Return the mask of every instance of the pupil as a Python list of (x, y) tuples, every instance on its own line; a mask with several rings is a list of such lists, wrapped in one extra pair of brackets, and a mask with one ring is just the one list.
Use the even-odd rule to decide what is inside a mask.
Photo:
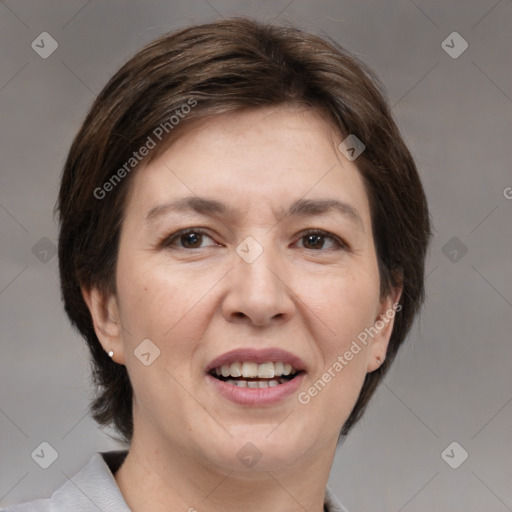
[(312, 245), (314, 247), (320, 247), (324, 244), (320, 241), (322, 241), (322, 237), (319, 235), (313, 234), (307, 236), (308, 244)]
[(202, 236), (196, 233), (188, 233), (183, 235), (182, 236), (182, 241), (184, 246), (194, 246), (200, 242), (200, 237)]

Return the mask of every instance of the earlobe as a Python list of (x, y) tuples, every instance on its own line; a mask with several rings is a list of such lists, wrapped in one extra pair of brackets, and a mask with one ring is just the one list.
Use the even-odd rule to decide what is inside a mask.
[(90, 312), (96, 334), (105, 352), (117, 362), (123, 364), (123, 359), (121, 329), (117, 299), (113, 294), (107, 296), (96, 287), (92, 287), (89, 289), (82, 287), (82, 294)]
[(398, 288), (395, 292), (389, 295), (381, 302), (378, 315), (376, 319), (373, 328), (369, 330), (375, 333), (373, 337), (368, 359), (367, 370), (368, 373), (376, 370), (383, 364), (386, 358), (387, 350), (393, 329), (396, 315), (398, 315), (402, 307), (399, 303), (402, 290)]

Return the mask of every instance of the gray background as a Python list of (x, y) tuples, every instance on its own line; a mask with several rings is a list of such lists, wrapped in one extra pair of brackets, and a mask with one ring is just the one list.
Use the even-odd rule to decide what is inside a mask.
[[(88, 461), (93, 452), (118, 448), (117, 444), (86, 415), (90, 397), (88, 355), (84, 343), (70, 327), (60, 304), (56, 258), (52, 252), (58, 233), (52, 213), (66, 151), (90, 103), (116, 69), (145, 43), (168, 30), (232, 15), (248, 15), (264, 20), (281, 19), (317, 33), (329, 35), (373, 67), (386, 86), (393, 112), (416, 159), (429, 199), (436, 234), (427, 266), (428, 302), (399, 358), (373, 400), (365, 417), (337, 452), (329, 483), (350, 511), (512, 511), (512, 358), (510, 319), (512, 312), (511, 264), (512, 175), (511, 171), (512, 71), (512, 4), (511, 0), (461, 1), (230, 1), (61, 1), (11, 0), (0, 3), (0, 80), (1, 144), (0, 221), (1, 238), (0, 307), (1, 322), (0, 465), (0, 505), (47, 495)], [(58, 451), (58, 459), (45, 471), (32, 460), (31, 453), (45, 440)], [(440, 455), (454, 440), (470, 454), (458, 469), (452, 469)], [(463, 54), (453, 59), (440, 44), (455, 30), (470, 44)], [(58, 42), (58, 49), (45, 60), (30, 45), (45, 30)], [(448, 451), (451, 462), (460, 460), (462, 448)], [(447, 41), (457, 51), (461, 45)]]

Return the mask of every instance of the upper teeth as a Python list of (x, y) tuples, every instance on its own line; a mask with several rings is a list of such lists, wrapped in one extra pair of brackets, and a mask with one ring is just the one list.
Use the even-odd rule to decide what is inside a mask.
[(254, 362), (235, 362), (235, 363), (224, 365), (221, 367), (215, 368), (216, 375), (226, 377), (261, 378), (271, 378), (286, 375), (294, 374), (298, 371), (290, 365), (292, 364), (280, 362), (267, 362), (259, 364)]

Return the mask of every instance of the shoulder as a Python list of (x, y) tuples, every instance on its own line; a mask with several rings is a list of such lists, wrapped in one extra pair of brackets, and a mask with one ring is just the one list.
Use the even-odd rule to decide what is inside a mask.
[[(7, 507), (0, 512), (96, 512), (100, 510), (115, 510), (119, 512), (131, 512), (123, 498), (115, 480), (114, 475), (126, 456), (127, 451), (112, 451), (103, 453), (96, 453), (84, 467), (76, 475), (61, 486), (48, 498), (35, 500)], [(326, 512), (348, 512), (327, 485), (324, 502)]]
[(122, 496), (113, 475), (126, 456), (127, 451), (112, 451), (103, 453), (96, 453), (90, 460), (77, 474), (62, 485), (48, 498), (35, 500), (7, 507), (2, 512), (85, 512), (103, 510), (115, 510), (121, 512), (130, 512)]

